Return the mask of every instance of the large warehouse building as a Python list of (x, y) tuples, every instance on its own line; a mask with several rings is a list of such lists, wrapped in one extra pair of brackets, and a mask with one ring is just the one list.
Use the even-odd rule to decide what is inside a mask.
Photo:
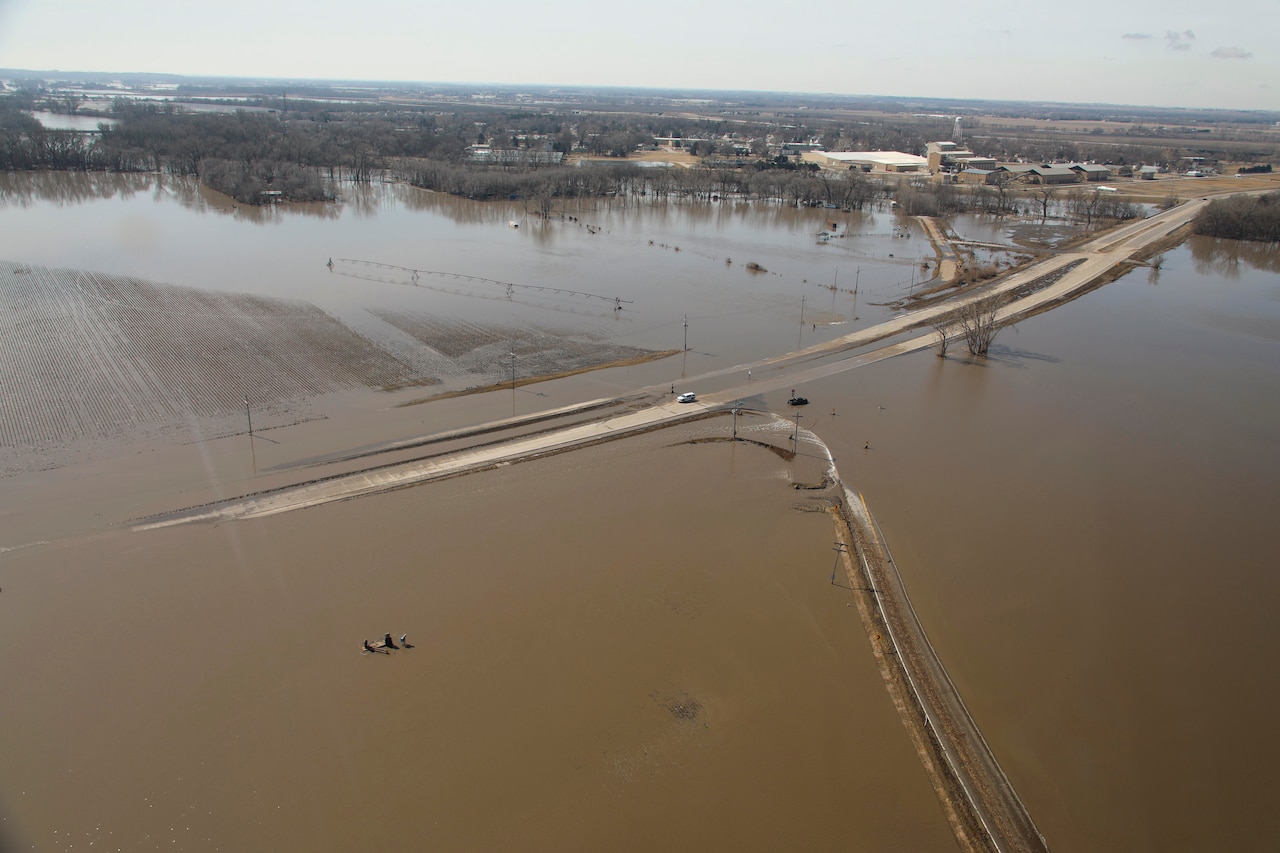
[(837, 169), (860, 169), (865, 171), (910, 172), (926, 171), (928, 164), (926, 158), (895, 151), (847, 152), (812, 151), (802, 154), (802, 161), (815, 163), (822, 167)]

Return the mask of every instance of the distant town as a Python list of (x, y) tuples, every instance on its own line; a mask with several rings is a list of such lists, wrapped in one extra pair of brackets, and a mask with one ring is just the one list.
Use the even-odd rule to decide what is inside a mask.
[[(475, 200), (521, 200), (529, 214), (560, 216), (567, 201), (586, 197), (733, 198), (852, 210), (891, 200), (910, 216), (939, 216), (967, 212), (1052, 215), (1086, 224), (1136, 218), (1145, 204), (1167, 206), (1187, 197), (1241, 190), (1275, 190), (1269, 179), (1280, 162), (1280, 114), (1269, 112), (739, 92), (688, 92), (579, 88), (545, 89), (271, 80), (253, 81), (0, 70), (0, 170), (159, 172), (190, 176), (241, 203), (252, 205), (335, 200), (339, 181), (392, 180)], [(1245, 237), (1236, 215), (1218, 215), (1212, 234)], [(1248, 186), (1221, 178), (1255, 177)]]

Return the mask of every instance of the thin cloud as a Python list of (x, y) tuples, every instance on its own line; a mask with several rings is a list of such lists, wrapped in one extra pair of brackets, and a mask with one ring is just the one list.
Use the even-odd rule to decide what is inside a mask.
[(1220, 47), (1211, 52), (1212, 57), (1220, 59), (1248, 59), (1252, 58), (1253, 54), (1238, 47)]
[(1196, 37), (1193, 31), (1188, 29), (1183, 31), (1167, 31), (1165, 38), (1169, 48), (1176, 51), (1189, 51), (1191, 48), (1191, 43), (1195, 41)]
[(1122, 39), (1131, 40), (1148, 40), (1154, 38), (1153, 34), (1145, 33), (1124, 33), (1121, 37)]

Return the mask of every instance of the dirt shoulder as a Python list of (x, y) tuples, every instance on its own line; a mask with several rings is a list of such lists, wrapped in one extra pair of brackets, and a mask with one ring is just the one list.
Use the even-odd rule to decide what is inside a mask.
[(833, 512), (840, 541), (846, 545), (844, 566), (883, 678), (939, 798), (960, 847), (972, 851), (1048, 851), (1047, 844), (986, 743), (920, 625), (885, 542), (862, 498), (846, 490), (846, 502)]

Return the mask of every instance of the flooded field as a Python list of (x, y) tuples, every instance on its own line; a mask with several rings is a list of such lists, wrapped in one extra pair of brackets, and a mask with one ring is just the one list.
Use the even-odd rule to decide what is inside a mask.
[[(82, 458), (106, 432), (163, 430), (191, 438), (193, 420), (224, 433), (240, 417), (246, 397), (259, 412), (259, 427), (278, 426), (314, 417), (310, 402), (320, 393), (365, 386), (386, 389), (435, 385), (442, 393), (565, 372), (689, 349), (650, 381), (669, 381), (834, 337), (889, 315), (882, 303), (906, 293), (919, 271), (902, 257), (907, 250), (928, 254), (930, 246), (887, 213), (846, 213), (737, 205), (577, 204), (549, 222), (526, 216), (519, 205), (478, 205), (395, 185), (349, 187), (341, 205), (246, 209), (187, 181), (153, 176), (41, 175), (0, 177), (0, 305), (16, 331), (0, 340), (5, 388), (23, 388), (22, 397), (0, 396), (0, 414), (19, 424), (0, 445), (0, 469), (57, 464), (71, 440)], [(58, 327), (60, 355), (31, 363), (32, 339)], [(104, 409), (102, 425), (75, 410)], [(819, 243), (821, 231), (842, 236)]]
[[(799, 846), (806, 849), (950, 849), (950, 831), (877, 672), (849, 590), (830, 584), (832, 522), (824, 512), (798, 512), (785, 465), (767, 451), (745, 445), (680, 445), (706, 432), (696, 426), (440, 484), (250, 523), (101, 536), (4, 557), (0, 679), (23, 688), (6, 696), (0, 789), (3, 848), (220, 850), (406, 848), (565, 850)], [(388, 655), (361, 654), (360, 642), (390, 633), (414, 646)]]
[(1169, 255), (1162, 271), (1142, 270), (1001, 335), (991, 362), (978, 367), (924, 353), (854, 374), (849, 383), (809, 389), (817, 400), (841, 397), (871, 404), (835, 450), (843, 475), (864, 490), (884, 529), (919, 613), (966, 702), (1053, 850), (1133, 850), (1265, 849), (1280, 833), (1280, 820), (1267, 800), (1280, 782), (1280, 736), (1270, 724), (1280, 632), (1271, 607), (1280, 595), (1269, 538), (1271, 510), (1280, 500), (1280, 290), (1272, 249), (1197, 238)]
[[(25, 689), (5, 709), (0, 804), (11, 838), (54, 850), (98, 838), (124, 848), (234, 849), (412, 844), (592, 849), (635, 837), (635, 848), (952, 849), (954, 845), (845, 600), (829, 586), (831, 520), (796, 510), (781, 462), (728, 445), (671, 446), (700, 432), (648, 436), (497, 472), (257, 522), (132, 535), (109, 525), (177, 504), (251, 492), (312, 457), (649, 386), (698, 386), (697, 376), (834, 337), (889, 316), (884, 303), (908, 294), (928, 241), (888, 213), (836, 214), (839, 238), (821, 242), (832, 212), (724, 205), (592, 205), (543, 225), (513, 205), (476, 205), (392, 186), (364, 188), (336, 208), (243, 210), (183, 182), (145, 178), (0, 175), (0, 255), (13, 283), (20, 267), (144, 293), (181, 293), (187, 310), (248, 324), (246, 304), (317, 315), (304, 326), (329, 329), (438, 383), (382, 393), (293, 366), (301, 384), (281, 391), (251, 461), (237, 418), (243, 383), (224, 375), (220, 415), (174, 404), (157, 436), (83, 440), (97, 450), (10, 469), (0, 510), (0, 677)], [(802, 424), (828, 441), (842, 474), (876, 512), (933, 645), (1053, 850), (1259, 849), (1280, 834), (1268, 797), (1280, 782), (1280, 738), (1267, 723), (1280, 630), (1268, 610), (1277, 595), (1267, 520), (1280, 495), (1280, 268), (1273, 249), (1197, 239), (1096, 292), (1004, 332), (984, 364), (922, 352), (807, 384)], [(684, 350), (676, 356), (489, 394), (393, 408), (426, 393), (505, 381), (519, 336), (572, 338), (611, 352)], [(407, 630), (417, 648), (367, 660), (358, 641)], [(409, 360), (428, 338), (478, 342), (439, 357)], [(963, 238), (1000, 242), (1006, 226), (971, 222), (955, 229)], [(785, 390), (751, 397), (747, 407), (788, 414)], [(39, 349), (39, 333), (24, 329), (22, 351)]]

